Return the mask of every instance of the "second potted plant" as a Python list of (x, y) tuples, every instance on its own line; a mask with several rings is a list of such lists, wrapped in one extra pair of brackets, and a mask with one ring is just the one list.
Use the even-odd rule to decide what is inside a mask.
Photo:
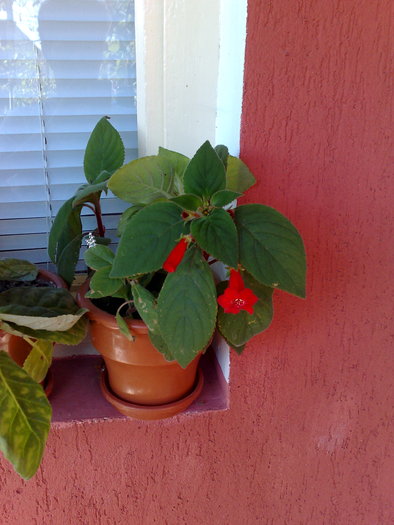
[(35, 473), (40, 464), (49, 430), (51, 417), (51, 407), (42, 386), (52, 361), (53, 347), (55, 342), (75, 345), (84, 338), (86, 331), (85, 310), (78, 306), (69, 291), (65, 289), (63, 280), (54, 274), (44, 271), (39, 271), (31, 262), (15, 259), (0, 260), (0, 449), (16, 470), (23, 478), (28, 479)]

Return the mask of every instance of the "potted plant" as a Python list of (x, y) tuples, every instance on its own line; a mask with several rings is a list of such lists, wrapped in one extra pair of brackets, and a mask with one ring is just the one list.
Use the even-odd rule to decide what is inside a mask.
[(41, 384), (45, 379), (52, 361), (53, 343), (77, 344), (85, 337), (86, 328), (85, 310), (80, 308), (65, 287), (63, 280), (50, 272), (39, 270), (30, 262), (16, 259), (0, 259), (0, 449), (16, 470), (23, 478), (28, 479), (36, 472), (41, 460), (50, 426), (51, 414), (51, 407)]
[[(272, 316), (272, 296), (275, 289), (280, 289), (300, 297), (305, 297), (305, 254), (302, 239), (290, 221), (273, 208), (260, 204), (247, 204), (238, 206), (234, 203), (255, 181), (247, 166), (239, 159), (230, 155), (225, 145), (213, 147), (207, 140), (191, 159), (161, 147), (157, 155), (140, 158), (120, 167), (122, 161), (120, 153), (115, 163), (110, 144), (119, 144), (120, 136), (105, 117), (98, 124), (90, 137), (85, 156), (85, 172), (95, 151), (96, 168), (92, 181), (107, 179), (99, 187), (100, 191), (109, 189), (118, 197), (131, 205), (121, 216), (118, 229), (120, 238), (116, 253), (103, 243), (97, 233), (103, 232), (99, 218), (97, 231), (88, 241), (90, 246), (83, 257), (94, 273), (79, 294), (80, 304), (88, 308), (94, 344), (104, 356), (109, 376), (102, 379), (102, 389), (108, 400), (124, 413), (142, 418), (161, 417), (177, 412), (179, 404), (201, 387), (201, 378), (194, 382), (199, 357), (209, 344), (216, 329), (236, 352), (241, 353), (249, 339), (269, 326)], [(154, 396), (140, 397), (143, 388), (137, 379), (152, 370), (153, 362), (142, 362), (148, 350), (138, 348), (142, 337), (151, 342), (152, 361), (159, 360), (162, 368), (145, 389)], [(160, 385), (157, 379), (166, 377), (171, 365), (181, 374), (187, 374), (188, 378), (174, 397), (167, 395), (167, 385)], [(52, 239), (52, 245), (60, 244), (68, 227), (60, 215)], [(120, 386), (115, 382), (120, 362), (139, 367), (137, 372), (127, 371)], [(218, 261), (227, 269), (229, 277), (217, 282), (212, 269)], [(98, 313), (104, 302), (109, 304), (108, 298), (117, 301), (112, 312), (100, 317)], [(82, 204), (77, 195), (68, 202), (70, 211)], [(110, 151), (112, 166), (119, 165), (112, 174), (106, 158)], [(90, 202), (96, 202), (100, 195), (89, 195)], [(97, 331), (100, 324), (106, 325), (105, 332)], [(170, 383), (177, 382), (169, 372)]]

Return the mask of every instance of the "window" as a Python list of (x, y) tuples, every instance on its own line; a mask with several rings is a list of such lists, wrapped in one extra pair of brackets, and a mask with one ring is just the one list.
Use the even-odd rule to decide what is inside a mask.
[[(126, 147), (126, 162), (137, 156), (137, 130), (135, 90), (134, 7), (132, 0), (6, 0), (0, 3), (0, 112), (0, 175), (2, 182), (0, 189), (0, 256), (25, 258), (36, 263), (48, 262), (47, 248), (48, 232), (53, 218), (64, 200), (70, 197), (81, 183), (86, 182), (83, 173), (83, 153), (90, 133), (101, 116), (109, 115), (113, 124), (120, 131)], [(114, 214), (119, 211), (119, 203), (110, 197), (103, 199), (103, 211), (109, 236), (117, 221)], [(89, 229), (94, 223), (91, 213), (87, 208), (84, 217), (84, 228)]]

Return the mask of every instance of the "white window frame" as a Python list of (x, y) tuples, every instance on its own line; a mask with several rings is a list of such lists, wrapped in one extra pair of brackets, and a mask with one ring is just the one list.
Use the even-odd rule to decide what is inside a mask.
[(162, 146), (191, 156), (207, 138), (214, 144), (224, 143), (228, 146), (231, 154), (239, 155), (240, 119), (241, 115), (247, 4), (246, 0), (135, 0), (138, 143), (140, 156), (157, 153), (157, 147)]

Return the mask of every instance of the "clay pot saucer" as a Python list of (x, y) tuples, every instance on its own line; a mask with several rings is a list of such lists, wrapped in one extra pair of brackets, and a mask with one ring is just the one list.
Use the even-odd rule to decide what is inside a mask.
[(176, 401), (159, 405), (149, 405), (135, 404), (124, 400), (115, 395), (110, 388), (108, 380), (108, 375), (105, 368), (101, 374), (100, 386), (105, 399), (124, 415), (137, 419), (144, 420), (154, 420), (167, 418), (175, 415), (185, 410), (200, 394), (203, 388), (204, 380), (201, 369), (198, 369), (196, 381), (192, 390), (184, 397)]

